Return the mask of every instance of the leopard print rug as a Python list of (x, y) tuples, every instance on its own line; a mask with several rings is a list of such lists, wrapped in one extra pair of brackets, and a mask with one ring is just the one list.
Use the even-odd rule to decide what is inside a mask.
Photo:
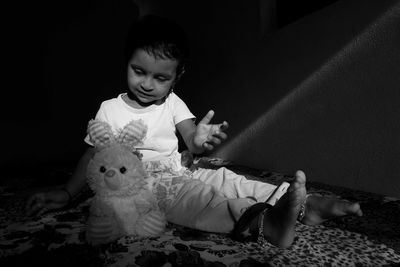
[[(50, 213), (38, 218), (25, 218), (23, 208), (26, 197), (36, 190), (25, 181), (20, 184), (10, 186), (10, 182), (0, 187), (0, 266), (158, 266), (400, 266), (400, 200), (368, 193), (314, 183), (309, 183), (307, 191), (325, 194), (337, 194), (347, 199), (360, 202), (364, 213), (364, 217), (345, 217), (336, 219), (317, 226), (306, 226), (299, 223), (295, 226), (296, 236), (293, 245), (286, 249), (281, 249), (269, 244), (261, 246), (256, 243), (242, 243), (234, 241), (226, 235), (202, 232), (171, 224), (168, 225), (167, 231), (163, 236), (154, 238), (139, 238), (132, 236), (126, 236), (113, 243), (98, 247), (93, 247), (86, 244), (84, 238), (85, 224), (91, 199), (90, 194), (84, 195), (67, 209)], [(277, 184), (292, 177), (266, 171), (260, 171), (234, 165), (215, 159), (203, 159), (196, 163), (202, 167), (216, 168), (223, 165), (250, 178)]]

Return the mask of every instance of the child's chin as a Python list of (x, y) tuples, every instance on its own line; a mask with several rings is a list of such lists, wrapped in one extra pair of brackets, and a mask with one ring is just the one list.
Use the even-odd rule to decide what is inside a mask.
[(143, 106), (148, 106), (156, 103), (158, 100), (151, 99), (143, 97), (138, 97), (138, 103)]

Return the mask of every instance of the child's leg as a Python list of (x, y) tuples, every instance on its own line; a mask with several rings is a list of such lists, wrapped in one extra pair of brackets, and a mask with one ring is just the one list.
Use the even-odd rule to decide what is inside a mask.
[(268, 183), (257, 181), (249, 180), (245, 177), (237, 174), (224, 167), (215, 170), (209, 169), (199, 169), (193, 173), (193, 178), (198, 179), (211, 186), (222, 193), (228, 198), (243, 198), (251, 196), (257, 199), (257, 201), (262, 202), (266, 201), (273, 192), (276, 186)]
[(176, 197), (167, 209), (166, 216), (168, 221), (191, 228), (210, 232), (227, 233), (231, 232), (233, 230), (235, 222), (244, 210), (255, 203), (255, 201), (249, 198), (229, 199), (224, 196), (213, 187), (198, 180), (192, 180), (185, 183), (179, 191)]

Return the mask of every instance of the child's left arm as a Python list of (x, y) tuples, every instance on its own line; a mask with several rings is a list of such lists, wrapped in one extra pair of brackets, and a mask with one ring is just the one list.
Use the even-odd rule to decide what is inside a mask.
[(176, 126), (179, 132), (182, 136), (188, 148), (192, 153), (197, 154), (203, 153), (205, 150), (209, 151), (213, 150), (216, 146), (220, 145), (227, 137), (227, 135), (224, 131), (229, 127), (228, 123), (225, 121), (219, 124), (210, 124), (211, 120), (214, 115), (214, 111), (210, 110), (207, 114), (197, 125), (191, 120), (185, 120), (177, 124)]

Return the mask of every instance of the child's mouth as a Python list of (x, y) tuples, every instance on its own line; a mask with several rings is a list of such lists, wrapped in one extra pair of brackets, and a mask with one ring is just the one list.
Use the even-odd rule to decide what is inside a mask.
[(152, 97), (151, 96), (151, 94), (148, 94), (142, 91), (138, 90), (137, 93), (138, 91), (139, 96), (146, 98)]

